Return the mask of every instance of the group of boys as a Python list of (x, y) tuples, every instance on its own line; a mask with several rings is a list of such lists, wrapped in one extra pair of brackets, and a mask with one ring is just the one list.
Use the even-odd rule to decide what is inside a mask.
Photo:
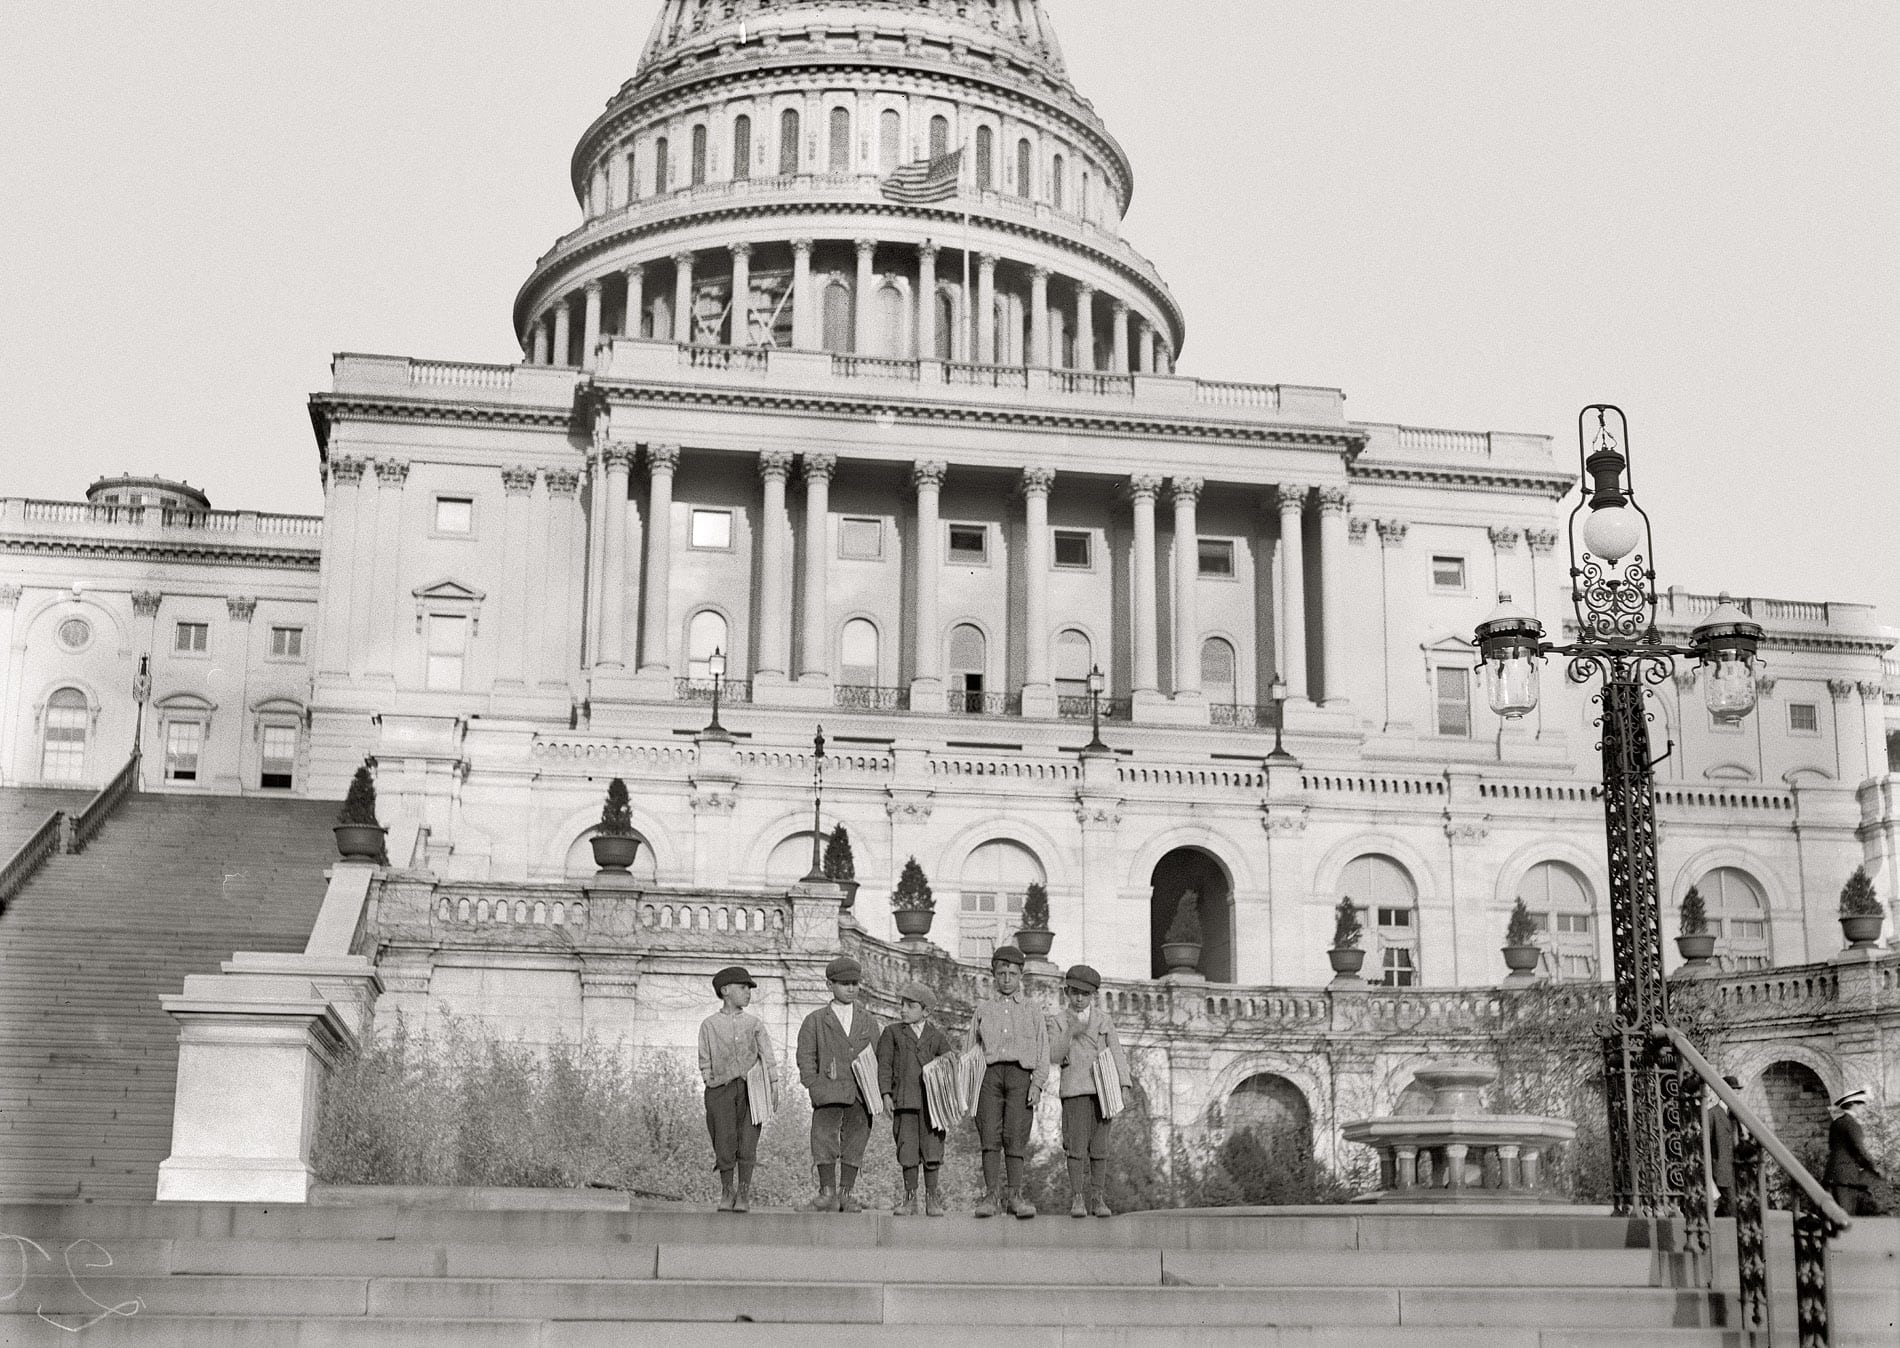
[[(1023, 952), (1007, 944), (992, 954), (993, 995), (978, 1002), (960, 1048), (929, 1018), (937, 1000), (929, 988), (915, 981), (898, 990), (901, 1021), (886, 1026), (857, 1003), (863, 975), (858, 961), (840, 956), (825, 969), (831, 1001), (806, 1017), (798, 1033), (796, 1063), (812, 1104), (811, 1149), (819, 1190), (806, 1209), (821, 1212), (862, 1212), (854, 1191), (870, 1132), (874, 1096), (890, 1116), (905, 1192), (894, 1213), (917, 1215), (920, 1174), (925, 1216), (945, 1216), (940, 1178), (947, 1132), (935, 1126), (924, 1068), (949, 1055), (981, 1053), (982, 1075), (974, 1110), (986, 1193), (973, 1212), (980, 1219), (1006, 1213), (1026, 1220), (1037, 1214), (1024, 1191), (1024, 1167), (1034, 1111), (1052, 1070), (1056, 1070), (1073, 1217), (1113, 1216), (1106, 1197), (1107, 1150), (1113, 1106), (1105, 1108), (1097, 1060), (1108, 1054), (1115, 1080), (1128, 1081), (1128, 1062), (1107, 1010), (1096, 1003), (1101, 976), (1086, 964), (1065, 973), (1063, 1010), (1051, 1017), (1025, 992)], [(775, 1079), (778, 1064), (767, 1028), (746, 1010), (756, 984), (745, 968), (733, 965), (716, 973), (712, 984), (723, 1005), (699, 1029), (699, 1055), (707, 1122), (721, 1183), (720, 1211), (746, 1212), (762, 1121), (748, 1085), (748, 1073)], [(875, 1078), (860, 1067), (869, 1053), (876, 1060)]]

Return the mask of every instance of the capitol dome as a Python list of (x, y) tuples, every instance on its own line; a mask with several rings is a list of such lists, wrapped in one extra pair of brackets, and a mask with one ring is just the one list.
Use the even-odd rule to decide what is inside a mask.
[(1117, 374), (1170, 371), (1185, 338), (1184, 316), (1153, 265), (1119, 235), (1134, 187), (1128, 157), (1069, 79), (1043, 0), (666, 0), (636, 70), (578, 141), (570, 171), (583, 222), (540, 258), (514, 304), (517, 336), (532, 363), (592, 368), (601, 338), (618, 335), (702, 347), (784, 347), (963, 367), (945, 378), (979, 383), (1025, 367)]

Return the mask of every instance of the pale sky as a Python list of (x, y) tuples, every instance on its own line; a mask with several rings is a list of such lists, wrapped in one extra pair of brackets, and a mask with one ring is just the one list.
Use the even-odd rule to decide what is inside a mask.
[[(1900, 472), (1892, 466), (1900, 300), (1899, 4), (1424, 2), (1420, 0), (1049, 0), (1075, 78), (1134, 161), (1137, 186), (1126, 237), (1157, 264), (1189, 315), (1183, 374), (1341, 386), (1355, 419), (1551, 434), (1568, 465), (1580, 405), (1612, 400), (1629, 412), (1640, 498), (1655, 521), (1660, 584), (1789, 598), (1871, 602), (1900, 624)], [(484, 361), (516, 360), (509, 304), (536, 256), (580, 218), (566, 178), (575, 139), (633, 69), (659, 0), (322, 0), (7, 0), (0, 21), (0, 494), (76, 498), (98, 474), (156, 471), (207, 487), (217, 506), (317, 512), (322, 506), (305, 403), (338, 349)]]

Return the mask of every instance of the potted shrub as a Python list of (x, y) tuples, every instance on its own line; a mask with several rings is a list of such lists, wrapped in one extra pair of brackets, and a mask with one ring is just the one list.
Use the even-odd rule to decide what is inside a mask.
[(1334, 973), (1341, 978), (1357, 978), (1367, 953), (1361, 948), (1363, 929), (1357, 910), (1350, 897), (1342, 897), (1335, 909), (1335, 929), (1328, 955), (1330, 965)]
[(1053, 934), (1049, 926), (1049, 909), (1045, 885), (1033, 881), (1027, 888), (1022, 914), (1020, 927), (1016, 934), (1016, 943), (1028, 959), (1046, 960), (1053, 944)]
[(377, 819), (375, 790), (369, 764), (365, 763), (356, 768), (333, 830), (340, 855), (346, 859), (380, 862), (383, 858), (386, 832)]
[(617, 777), (609, 783), (597, 832), (589, 840), (600, 876), (631, 882), (629, 868), (637, 856), (639, 841), (632, 828), (628, 790), (623, 780)]
[(1203, 938), (1200, 913), (1200, 896), (1197, 890), (1188, 889), (1180, 897), (1163, 940), (1161, 951), (1164, 964), (1170, 974), (1198, 974), (1203, 944)]
[(1506, 980), (1507, 984), (1518, 985), (1533, 983), (1542, 952), (1534, 942), (1536, 927), (1523, 899), (1519, 897), (1515, 901), (1509, 917), (1502, 951), (1509, 973)]
[(912, 855), (906, 860), (891, 896), (891, 904), (897, 928), (901, 936), (908, 939), (921, 939), (929, 932), (934, 916), (934, 896), (924, 871)]
[(1872, 949), (1878, 940), (1884, 920), (1884, 913), (1871, 880), (1861, 865), (1851, 875), (1841, 891), (1839, 917), (1844, 937), (1850, 944), (1850, 949)]
[(1679, 934), (1675, 939), (1680, 953), (1685, 962), (1685, 969), (1692, 973), (1708, 972), (1717, 939), (1708, 931), (1705, 903), (1697, 887), (1691, 886), (1684, 896), (1680, 909)]
[(841, 904), (841, 911), (849, 912), (854, 906), (858, 883), (855, 878), (855, 863), (850, 840), (845, 826), (840, 822), (826, 839), (821, 868), (826, 879), (839, 886), (845, 892)]

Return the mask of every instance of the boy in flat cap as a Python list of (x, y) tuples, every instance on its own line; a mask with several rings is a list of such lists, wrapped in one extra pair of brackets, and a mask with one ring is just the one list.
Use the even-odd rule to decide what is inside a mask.
[(797, 1059), (801, 1080), (812, 1099), (811, 1150), (818, 1174), (819, 1192), (807, 1209), (813, 1211), (861, 1212), (862, 1206), (852, 1193), (869, 1136), (871, 1104), (861, 1088), (853, 1069), (854, 1061), (877, 1042), (882, 1026), (871, 1013), (855, 1006), (862, 974), (858, 962), (846, 956), (832, 960), (825, 971), (832, 1001), (805, 1017), (798, 1034)]
[(937, 1000), (929, 987), (913, 981), (898, 991), (902, 1022), (884, 1027), (877, 1044), (879, 1082), (886, 1109), (891, 1112), (897, 1157), (902, 1171), (905, 1194), (894, 1210), (895, 1215), (916, 1215), (919, 1168), (924, 1175), (926, 1216), (944, 1216), (940, 1186), (940, 1170), (944, 1154), (945, 1132), (932, 1128), (923, 1075), (924, 1065), (953, 1051), (947, 1035), (926, 1017)]
[(756, 984), (743, 966), (729, 966), (713, 976), (714, 992), (721, 998), (722, 1008), (702, 1022), (698, 1037), (698, 1066), (705, 1088), (705, 1112), (723, 1192), (718, 1211), (748, 1212), (749, 1194), (761, 1125), (752, 1122), (746, 1074), (762, 1061), (768, 1072), (776, 1072), (776, 1058), (769, 1034), (763, 1023), (746, 1011)]
[(1094, 1071), (1099, 1056), (1109, 1054), (1123, 1082), (1130, 1080), (1128, 1061), (1108, 1012), (1094, 1003), (1101, 981), (1099, 973), (1085, 964), (1068, 969), (1064, 979), (1066, 1007), (1061, 1014), (1062, 1033), (1057, 1036), (1063, 1135), (1072, 1200), (1069, 1214), (1076, 1218), (1113, 1216), (1106, 1198), (1107, 1150), (1112, 1119), (1104, 1117)]
[(1828, 1153), (1823, 1180), (1833, 1198), (1851, 1217), (1880, 1215), (1872, 1196), (1872, 1185), (1880, 1176), (1878, 1165), (1867, 1149), (1863, 1129), (1853, 1112), (1867, 1103), (1867, 1092), (1856, 1089), (1835, 1100), (1834, 1107), (1840, 1112), (1830, 1124), (1828, 1135)]
[(1013, 945), (1002, 945), (991, 953), (995, 995), (977, 1003), (963, 1047), (981, 1047), (985, 1062), (976, 1115), (986, 1194), (973, 1213), (983, 1219), (1004, 1211), (1021, 1219), (1034, 1218), (1037, 1209), (1022, 1195), (1023, 1167), (1035, 1109), (1051, 1062), (1048, 1027), (1041, 1009), (1023, 990), (1024, 954)]

